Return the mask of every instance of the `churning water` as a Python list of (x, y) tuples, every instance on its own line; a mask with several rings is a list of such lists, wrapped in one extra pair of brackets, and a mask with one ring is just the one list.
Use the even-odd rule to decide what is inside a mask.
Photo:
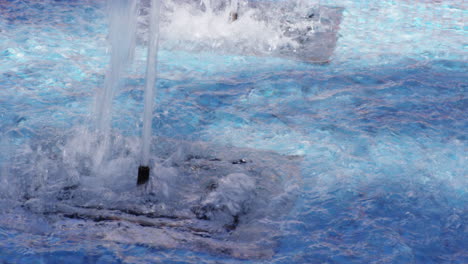
[[(468, 263), (467, 124), (466, 4), (461, 1), (353, 1), (349, 0), (293, 1), (162, 1), (158, 63), (157, 95), (154, 100), (150, 162), (153, 178), (145, 188), (136, 188), (136, 173), (140, 160), (143, 104), (148, 37), (150, 0), (136, 4), (135, 40), (119, 33), (131, 31), (132, 24), (124, 24), (109, 33), (109, 22), (119, 24), (119, 17), (108, 16), (109, 7), (102, 1), (0, 0), (0, 263), (428, 263)], [(124, 54), (113, 64), (111, 42), (134, 52)], [(95, 132), (96, 125), (110, 132), (107, 142)], [(99, 101), (105, 91), (114, 97), (111, 101)], [(237, 21), (230, 18), (234, 8), (238, 13)]]

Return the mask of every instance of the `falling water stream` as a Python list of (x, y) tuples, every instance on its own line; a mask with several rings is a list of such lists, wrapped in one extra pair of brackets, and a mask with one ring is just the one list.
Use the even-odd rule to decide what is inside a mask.
[(122, 83), (122, 77), (127, 67), (132, 63), (135, 47), (137, 11), (137, 0), (115, 0), (108, 3), (109, 15), (109, 38), (111, 45), (110, 56), (111, 54), (110, 65), (106, 74), (104, 86), (97, 96), (96, 103), (97, 129), (107, 138), (111, 127), (112, 113), (112, 101), (115, 95)]
[(109, 33), (108, 37), (111, 44), (110, 53), (111, 57), (109, 67), (106, 73), (103, 89), (99, 90), (95, 100), (96, 135), (100, 140), (100, 147), (96, 153), (94, 168), (96, 172), (101, 165), (103, 161), (109, 156), (111, 145), (110, 135), (111, 131), (112, 115), (112, 103), (117, 92), (122, 85), (123, 79), (126, 69), (130, 66), (133, 60), (135, 48), (137, 17), (137, 0), (114, 0), (108, 2), (109, 22)]
[(149, 160), (151, 133), (151, 129), (153, 109), (154, 93), (157, 71), (157, 56), (159, 44), (159, 27), (160, 5), (159, 0), (151, 0), (150, 21), (150, 27), (148, 45), (148, 51), (146, 71), (146, 80), (144, 98), (144, 111), (143, 122), (142, 145), (142, 166), (149, 166)]
[[(125, 70), (132, 64), (135, 50), (136, 29), (138, 13), (137, 14), (139, 0), (117, 0), (115, 1), (109, 1), (109, 38), (111, 45), (111, 58), (103, 89), (99, 92), (96, 102), (96, 113), (98, 133), (102, 136), (102, 143), (104, 151), (101, 156), (100, 160), (104, 159), (109, 147), (109, 135), (111, 127), (112, 113), (112, 102), (116, 93), (122, 85), (122, 80), (125, 74)], [(146, 80), (144, 94), (144, 102), (143, 127), (141, 145), (141, 165), (149, 166), (149, 158), (151, 134), (151, 126), (153, 109), (154, 91), (156, 81), (157, 65), (157, 57), (159, 42), (159, 22), (160, 4), (159, 0), (151, 0), (151, 6), (149, 14), (150, 25), (148, 35), (148, 48), (146, 70)]]

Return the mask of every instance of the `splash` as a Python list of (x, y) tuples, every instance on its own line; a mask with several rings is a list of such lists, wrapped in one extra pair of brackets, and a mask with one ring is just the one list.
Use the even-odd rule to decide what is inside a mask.
[[(309, 3), (282, 1), (275, 2), (265, 1), (212, 1), (206, 0), (199, 2), (177, 1), (165, 2), (161, 24), (161, 47), (166, 50), (183, 50), (193, 52), (212, 52), (220, 54), (228, 54), (281, 57), (310, 62), (324, 62), (329, 60), (335, 48), (343, 9), (330, 6), (321, 6), (316, 2)], [(142, 16), (141, 25), (147, 27), (149, 18)], [(147, 41), (148, 37), (144, 31), (140, 30), (140, 38)]]
[[(46, 229), (60, 237), (73, 240), (78, 239), (107, 242), (136, 243), (153, 247), (182, 248), (242, 258), (271, 258), (278, 243), (279, 227), (278, 222), (291, 208), (297, 194), (300, 158), (283, 156), (270, 152), (216, 146), (201, 142), (187, 142), (161, 138), (152, 141), (155, 161), (152, 165), (159, 173), (150, 179), (146, 192), (141, 192), (129, 176), (135, 171), (139, 150), (137, 138), (112, 136), (114, 149), (112, 159), (106, 161), (98, 175), (88, 169), (93, 157), (92, 147), (96, 140), (76, 130), (77, 134), (56, 135), (59, 142), (51, 144), (49, 138), (21, 147), (14, 158), (12, 172), (22, 183), (18, 201), (12, 206), (21, 210), (8, 209), (0, 220), (2, 226), (36, 234)], [(42, 219), (46, 218), (47, 225), (39, 228), (21, 221), (12, 226), (11, 218), (23, 214), (21, 218), (31, 222), (31, 213)]]

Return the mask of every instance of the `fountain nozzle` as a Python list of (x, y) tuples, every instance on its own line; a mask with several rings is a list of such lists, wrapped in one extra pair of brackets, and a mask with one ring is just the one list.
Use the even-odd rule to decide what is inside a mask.
[(237, 20), (238, 18), (238, 13), (236, 12), (230, 12), (229, 15), (229, 22), (233, 22)]
[(150, 173), (150, 169), (149, 166), (144, 166), (140, 165), (138, 169), (138, 176), (137, 183), (138, 187), (140, 185), (146, 184), (149, 180)]

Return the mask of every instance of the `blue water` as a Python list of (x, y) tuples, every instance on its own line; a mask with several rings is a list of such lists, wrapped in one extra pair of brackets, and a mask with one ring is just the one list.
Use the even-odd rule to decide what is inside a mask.
[[(5, 263), (406, 263), (468, 263), (468, 194), (467, 143), (468, 119), (466, 44), (466, 11), (455, 0), (440, 3), (395, 1), (376, 3), (361, 1), (321, 1), (346, 7), (338, 44), (330, 64), (314, 65), (286, 59), (223, 54), (211, 51), (193, 52), (163, 49), (160, 54), (158, 89), (153, 125), (153, 135), (181, 140), (210, 142), (219, 145), (265, 150), (300, 158), (300, 177), (293, 207), (280, 220), (281, 235), (276, 238), (279, 243), (272, 258), (240, 260), (232, 257), (182, 249), (168, 249), (139, 244), (73, 239), (49, 228), (46, 219), (18, 212), (18, 218), (13, 217), (9, 206), (16, 192), (12, 172), (33, 166), (39, 175), (56, 169), (38, 159), (26, 164), (15, 161), (29, 146), (40, 155), (33, 142), (46, 142), (48, 146), (61, 148), (63, 138), (89, 123), (95, 91), (102, 86), (108, 59), (104, 5), (90, 1), (24, 1), (11, 0), (0, 2), (0, 210), (9, 212), (0, 223), (10, 223), (0, 228), (0, 262)], [(136, 62), (114, 104), (113, 128), (120, 136), (130, 138), (140, 136), (144, 78), (144, 48), (138, 47)]]

